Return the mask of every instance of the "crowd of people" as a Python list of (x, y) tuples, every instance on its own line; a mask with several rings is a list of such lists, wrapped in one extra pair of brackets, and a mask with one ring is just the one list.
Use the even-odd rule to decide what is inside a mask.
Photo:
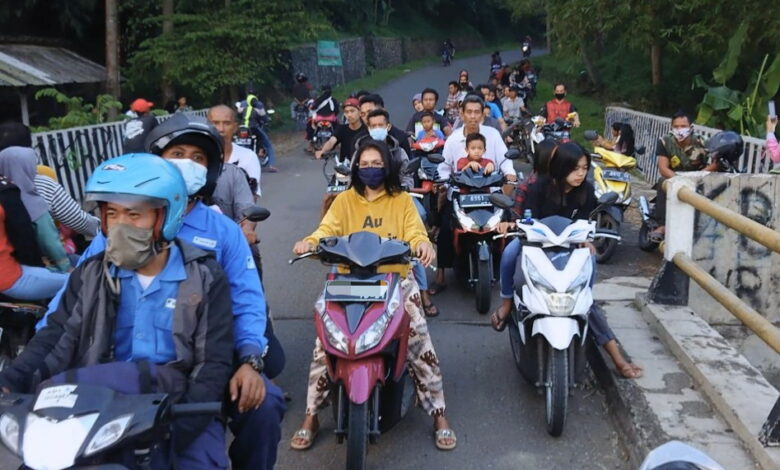
[[(29, 128), (19, 123), (0, 124), (0, 296), (10, 299), (50, 302), (36, 334), (19, 356), (0, 372), (0, 386), (4, 391), (31, 392), (43, 381), (80, 367), (89, 381), (129, 391), (143, 391), (144, 375), (153, 375), (154, 390), (169, 393), (179, 402), (225, 401), (226, 422), (235, 437), (227, 447), (223, 420), (212, 417), (194, 417), (176, 421), (170, 451), (154, 458), (177, 461), (180, 468), (271, 469), (274, 465), (286, 405), (283, 391), (272, 381), (284, 368), (285, 352), (274, 333), (263, 286), (255, 223), (244, 216), (262, 194), (261, 164), (257, 153), (233, 143), (242, 122), (236, 106), (216, 105), (208, 110), (207, 118), (193, 117), (183, 96), (174, 115), (159, 124), (151, 113), (153, 103), (140, 98), (130, 105), (134, 115), (125, 126), (125, 155), (105, 161), (96, 168), (84, 187), (85, 201), (94, 204), (97, 216), (80, 208), (57, 181), (51, 169), (38, 165)], [(321, 219), (311, 234), (293, 245), (296, 256), (313, 251), (320, 238), (366, 231), (408, 242), (416, 258), (401, 284), (404, 309), (409, 318), (408, 367), (414, 379), (418, 402), (433, 421), (435, 447), (445, 451), (457, 447), (457, 435), (447, 419), (442, 374), (426, 321), (440, 313), (433, 299), (447, 289), (447, 269), (454, 265), (451, 189), (444, 182), (437, 185), (437, 220), (430, 219), (417, 199), (410, 196), (416, 186), (407, 166), (414, 154), (413, 142), (428, 139), (441, 140), (443, 161), (436, 168), (441, 182), (460, 171), (502, 174), (506, 183), (500, 190), (514, 198), (517, 215), (530, 211), (536, 219), (554, 215), (585, 220), (597, 204), (593, 185), (588, 180), (591, 154), (574, 141), (545, 140), (537, 145), (531, 174), (522, 181), (507, 154), (506, 125), (528, 115), (537, 77), (527, 58), (511, 69), (495, 52), (488, 82), (474, 86), (466, 69), (450, 82), (443, 108), (437, 90), (427, 87), (412, 97), (413, 114), (405, 126), (394, 121), (380, 95), (362, 90), (338, 104), (327, 86), (311, 105), (315, 113), (337, 124), (331, 138), (313, 156), (318, 159), (337, 148), (350, 169), (350, 188), (338, 194), (326, 194), (322, 202)], [(664, 180), (681, 171), (718, 170), (693, 131), (691, 118), (681, 111), (671, 118), (671, 132), (659, 141), (655, 153)], [(319, 429), (318, 412), (326, 405), (329, 388), (325, 351), (317, 339), (310, 364), (304, 420), (289, 442), (293, 450), (311, 448)], [(501, 304), (491, 316), (491, 325), (499, 332), (506, 328), (516, 283), (516, 268), (523, 245), (516, 239), (505, 246), (500, 261)], [(594, 304), (588, 319), (596, 341), (611, 357), (619, 374), (627, 378), (641, 377), (643, 369), (624, 358), (602, 311)], [(600, 137), (596, 144), (630, 156), (634, 153), (634, 132), (628, 124), (614, 123), (610, 139)], [(548, 123), (577, 111), (566, 98), (566, 87), (559, 83), (540, 113)], [(310, 99), (306, 76), (299, 74), (292, 109)], [(768, 148), (774, 162), (780, 162), (774, 119), (767, 120)], [(250, 92), (238, 109), (262, 108)], [(438, 268), (431, 283), (425, 269), (435, 263)], [(658, 191), (658, 212), (664, 212), (664, 192)], [(506, 220), (497, 230), (505, 234), (514, 224)], [(663, 225), (652, 234), (660, 241), (665, 233)], [(382, 220), (367, 226), (364, 220)]]

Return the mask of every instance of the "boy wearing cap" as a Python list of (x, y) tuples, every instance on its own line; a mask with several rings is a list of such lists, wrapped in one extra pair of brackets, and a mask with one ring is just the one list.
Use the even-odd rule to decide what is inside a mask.
[(131, 103), (130, 110), (136, 116), (126, 122), (123, 128), (123, 153), (133, 153), (144, 152), (144, 146), (146, 137), (158, 124), (155, 116), (150, 112), (155, 104), (142, 98), (138, 98)]
[(343, 105), (343, 114), (346, 120), (347, 124), (338, 126), (334, 134), (323, 146), (321, 150), (315, 152), (315, 159), (321, 159), (323, 154), (332, 150), (336, 145), (340, 145), (340, 161), (345, 162), (351, 160), (354, 149), (355, 136), (363, 132), (366, 128), (360, 116), (359, 101), (355, 98), (348, 98)]

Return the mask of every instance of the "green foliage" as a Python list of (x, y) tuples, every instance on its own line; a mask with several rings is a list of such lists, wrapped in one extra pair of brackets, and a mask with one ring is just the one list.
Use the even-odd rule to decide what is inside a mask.
[[(64, 106), (66, 112), (63, 116), (59, 117), (50, 118), (48, 124), (48, 130), (52, 130), (91, 125), (103, 123), (109, 121), (108, 115), (111, 110), (120, 110), (123, 105), (112, 96), (106, 94), (98, 95), (94, 104), (84, 102), (83, 98), (79, 97), (70, 97), (59, 91), (54, 88), (44, 88), (35, 93), (35, 99), (49, 98), (53, 99), (58, 103)], [(45, 127), (38, 130), (47, 130)]]
[[(200, 97), (208, 97), (218, 90), (233, 86), (242, 86), (251, 81), (258, 85), (272, 82), (272, 69), (282, 63), (280, 51), (292, 41), (311, 39), (324, 27), (321, 18), (306, 9), (307, 4), (302, 0), (268, 1), (234, 0), (226, 7), (223, 2), (199, 1), (192, 2), (192, 10), (180, 10), (170, 18), (174, 24), (174, 32), (144, 40), (130, 60), (133, 69), (132, 76), (142, 76), (147, 73), (156, 74), (167, 64), (168, 76), (162, 77), (191, 90)], [(157, 16), (146, 21), (159, 24), (164, 18)]]

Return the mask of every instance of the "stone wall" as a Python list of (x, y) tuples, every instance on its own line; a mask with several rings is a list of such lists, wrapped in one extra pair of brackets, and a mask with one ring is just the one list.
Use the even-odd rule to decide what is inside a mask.
[[(437, 56), (441, 53), (441, 48), (442, 42), (437, 40), (423, 40), (403, 38), (403, 59), (406, 62)], [(458, 58), (458, 51), (461, 51), (483, 47), (483, 42), (477, 38), (469, 37), (467, 38), (460, 38), (454, 42), (456, 49), (455, 57)]]
[(400, 65), (404, 62), (403, 57), (403, 46), (401, 38), (378, 38), (367, 38), (366, 42), (367, 50), (367, 56), (369, 64), (376, 69), (390, 68)]

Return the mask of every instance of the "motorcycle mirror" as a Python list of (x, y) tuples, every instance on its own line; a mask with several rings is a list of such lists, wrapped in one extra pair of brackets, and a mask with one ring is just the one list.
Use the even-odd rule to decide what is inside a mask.
[(504, 156), (506, 158), (510, 160), (515, 160), (520, 158), (521, 157), (521, 153), (518, 149), (514, 148), (512, 148), (507, 151)]
[(585, 139), (589, 141), (594, 141), (598, 139), (598, 133), (594, 130), (585, 130), (583, 134)]
[(413, 172), (417, 171), (420, 167), (421, 163), (421, 159), (420, 157), (417, 157), (410, 159), (407, 165), (407, 172)]
[(336, 174), (337, 173), (343, 176), (349, 176), (351, 173), (351, 168), (346, 164), (340, 164), (335, 167)]
[(504, 209), (512, 209), (514, 205), (514, 202), (512, 198), (501, 193), (496, 192), (491, 194), (489, 198), (490, 202), (497, 207)]
[(426, 157), (430, 163), (439, 164), (445, 161), (444, 157), (440, 154), (430, 154)]
[(247, 220), (254, 222), (259, 222), (265, 220), (270, 217), (271, 214), (269, 210), (263, 207), (257, 206), (252, 206), (245, 209), (242, 213), (243, 217)]
[(635, 153), (638, 155), (644, 155), (646, 151), (646, 148), (643, 146), (641, 146), (635, 149)]
[(619, 195), (613, 191), (604, 194), (599, 198), (597, 202), (601, 205), (611, 205), (615, 203), (619, 199)]

